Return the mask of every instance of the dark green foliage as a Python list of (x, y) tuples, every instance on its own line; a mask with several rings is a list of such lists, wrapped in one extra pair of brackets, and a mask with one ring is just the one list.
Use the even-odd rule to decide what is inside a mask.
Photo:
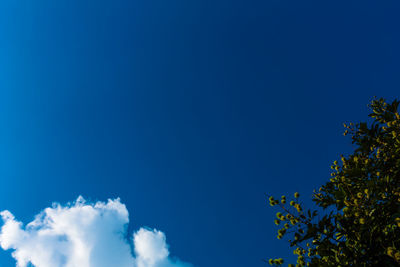
[[(333, 162), (331, 177), (329, 181), (313, 193), (313, 200), (319, 208), (315, 210), (305, 210), (298, 201), (298, 194), (290, 201), (286, 201), (286, 196), (279, 201), (271, 197), (269, 199), (271, 206), (278, 206), (281, 210), (277, 215), (275, 223), (281, 227), (278, 232), (278, 239), (286, 237), (298, 258), (297, 264), (291, 266), (400, 266), (400, 117), (398, 111), (399, 101), (395, 100), (391, 103), (386, 103), (384, 99), (372, 100), (370, 105), (372, 122), (368, 123), (345, 124), (345, 135), (350, 135), (356, 150), (350, 155), (342, 156), (340, 160)], [(271, 260), (272, 265), (281, 265), (282, 261)]]

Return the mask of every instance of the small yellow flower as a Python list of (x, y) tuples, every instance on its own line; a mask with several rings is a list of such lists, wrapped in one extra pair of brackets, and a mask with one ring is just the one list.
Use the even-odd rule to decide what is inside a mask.
[(391, 247), (390, 246), (387, 250), (387, 254), (392, 257), (394, 256), (393, 253), (394, 253), (394, 249)]
[(394, 256), (396, 260), (396, 261), (400, 261), (400, 252), (396, 252), (394, 255)]

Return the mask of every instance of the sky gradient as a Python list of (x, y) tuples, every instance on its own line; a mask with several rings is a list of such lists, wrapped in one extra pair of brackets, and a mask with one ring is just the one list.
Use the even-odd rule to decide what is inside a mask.
[[(156, 0), (124, 1), (39, 0), (35, 1), (3, 0), (0, 7), (0, 210), (8, 209), (21, 221), (27, 223), (33, 220), (33, 216), (52, 203), (73, 201), (80, 195), (93, 202), (119, 197), (129, 210), (130, 234), (143, 226), (160, 229), (166, 234), (171, 254), (200, 267), (222, 267), (265, 266), (261, 259), (273, 257), (292, 258), (285, 242), (277, 240), (273, 222), (274, 210), (268, 207), (264, 192), (278, 196), (298, 191), (305, 198), (329, 178), (329, 165), (341, 154), (351, 150), (350, 140), (343, 136), (342, 122), (366, 120), (368, 112), (366, 105), (375, 95), (390, 100), (400, 95), (399, 1), (292, 1), (272, 0), (236, 1)], [(8, 251), (0, 251), (0, 267), (16, 266)]]

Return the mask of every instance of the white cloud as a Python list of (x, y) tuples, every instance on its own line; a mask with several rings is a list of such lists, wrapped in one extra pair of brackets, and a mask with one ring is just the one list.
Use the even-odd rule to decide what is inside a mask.
[(17, 267), (25, 267), (29, 264), (38, 267), (175, 267), (188, 267), (193, 266), (170, 258), (165, 234), (160, 231), (142, 228), (133, 234), (133, 244), (127, 236), (127, 225), (129, 221), (128, 211), (119, 199), (110, 200), (106, 203), (98, 202), (94, 204), (87, 203), (80, 196), (76, 201), (65, 206), (57, 204), (45, 209), (30, 223), (25, 228), (8, 210), (0, 213), (4, 222), (0, 234), (0, 244), (3, 249), (13, 249), (12, 255), (17, 262)]

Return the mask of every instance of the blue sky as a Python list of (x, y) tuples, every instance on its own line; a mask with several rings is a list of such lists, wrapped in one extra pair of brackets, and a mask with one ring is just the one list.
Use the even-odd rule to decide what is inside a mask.
[[(277, 239), (273, 219), (275, 211), (267, 206), (263, 193), (278, 195), (299, 191), (305, 198), (329, 177), (329, 166), (340, 154), (352, 150), (349, 140), (342, 136), (342, 122), (365, 120), (368, 113), (366, 105), (374, 95), (392, 99), (398, 96), (400, 63), (399, 3), (395, 1), (284, 1), (280, 0), (244, 1), (202, 1), (172, 0), (108, 1), (48, 0), (26, 1), (4, 0), (0, 5), (0, 210), (8, 209), (22, 222), (31, 222), (35, 214), (55, 201), (65, 203), (82, 195), (91, 202), (120, 197), (130, 213), (129, 233), (145, 226), (162, 230), (167, 237), (171, 254), (196, 266), (265, 266), (261, 259), (275, 256), (292, 257), (286, 243)], [(0, 251), (0, 267), (16, 266), (8, 251)]]

